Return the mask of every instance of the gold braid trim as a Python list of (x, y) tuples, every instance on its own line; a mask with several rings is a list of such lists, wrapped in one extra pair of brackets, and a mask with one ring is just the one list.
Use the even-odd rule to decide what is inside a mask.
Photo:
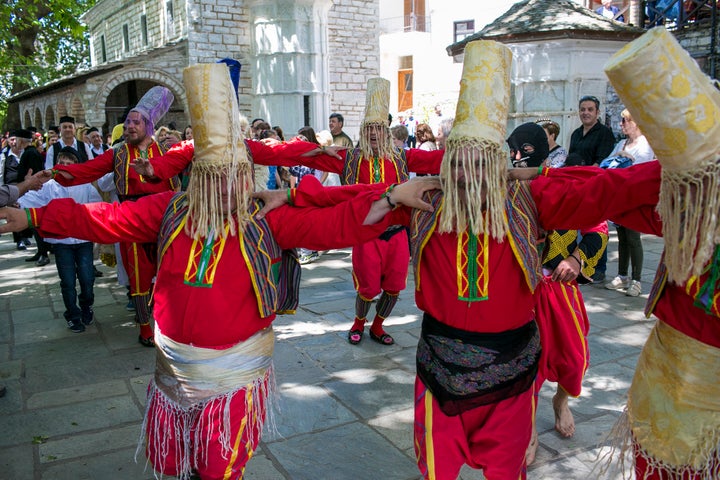
[[(462, 232), (467, 229), (476, 235), (487, 233), (501, 243), (506, 235), (505, 208), (507, 189), (506, 175), (507, 171), (506, 155), (499, 144), (486, 140), (466, 137), (448, 139), (446, 150), (440, 169), (440, 179), (445, 198), (444, 207), (439, 224), (439, 232)], [(456, 168), (461, 168), (465, 179), (465, 190), (463, 196), (456, 184)], [(483, 182), (485, 182), (485, 195), (481, 195)]]
[(700, 275), (713, 254), (715, 247), (720, 241), (720, 220), (717, 213), (720, 209), (720, 158), (707, 160), (700, 168), (684, 171), (663, 169), (658, 210), (663, 223), (663, 234), (665, 245), (665, 261), (670, 281), (680, 285), (686, 282), (689, 277)]

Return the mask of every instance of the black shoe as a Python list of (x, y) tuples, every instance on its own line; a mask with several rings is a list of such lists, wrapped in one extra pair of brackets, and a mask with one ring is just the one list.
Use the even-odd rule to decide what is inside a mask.
[(0, 385), (0, 398), (4, 397), (6, 393), (6, 386), (4, 385)]
[(43, 255), (37, 260), (36, 265), (39, 266), (44, 266), (50, 263), (49, 257), (47, 255)]
[(94, 321), (94, 312), (92, 308), (88, 306), (87, 310), (83, 310), (82, 313), (82, 320), (81, 320), (83, 325), (87, 326), (91, 325)]
[(22, 240), (25, 246), (31, 246), (32, 244), (32, 243), (29, 238), (25, 238)]
[(41, 258), (41, 254), (39, 252), (34, 255), (25, 259), (25, 262), (36, 262)]
[(27, 248), (25, 244), (21, 241), (17, 242), (17, 247), (16, 245), (17, 250), (22, 251), (26, 250)]
[(142, 337), (142, 335), (139, 335), (138, 340), (141, 345), (152, 348), (155, 347), (153, 337), (145, 338)]
[(68, 321), (69, 329), (74, 333), (80, 333), (85, 331), (85, 324), (84, 326), (81, 320), (71, 320), (73, 321)]
[(100, 271), (95, 267), (94, 268), (94, 273), (95, 277), (103, 277), (103, 273)]

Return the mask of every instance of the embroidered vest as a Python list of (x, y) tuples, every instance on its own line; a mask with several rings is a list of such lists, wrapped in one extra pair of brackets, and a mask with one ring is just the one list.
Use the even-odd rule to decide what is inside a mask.
[[(261, 209), (262, 203), (258, 200), (254, 200), (250, 208), (252, 216), (239, 240), (241, 251), (250, 275), (252, 284), (258, 304), (258, 311), (264, 319), (272, 314), (294, 313), (299, 302), (300, 266), (295, 249), (282, 250), (274, 240), (266, 220), (256, 220), (254, 215)], [(188, 205), (186, 192), (181, 192), (174, 195), (163, 217), (158, 238), (158, 269), (162, 261), (164, 254), (172, 242), (183, 229), (187, 220)]]
[[(507, 238), (516, 258), (523, 271), (528, 286), (533, 293), (541, 278), (540, 261), (537, 246), (540, 233), (536, 204), (532, 198), (528, 182), (513, 182), (508, 187), (508, 194), (506, 198), (506, 217), (509, 227)], [(427, 212), (415, 209), (412, 214), (410, 224), (410, 240), (416, 289), (420, 290), (420, 266), (423, 250), (436, 228), (440, 213), (443, 208), (443, 193), (439, 190), (435, 190), (425, 194), (425, 200), (434, 207), (434, 212)]]
[[(720, 290), (718, 286), (720, 272), (718, 267), (719, 257), (717, 253), (706, 267), (702, 275), (692, 277), (685, 283), (685, 292), (694, 299), (694, 305), (702, 310), (707, 314), (720, 318)], [(648, 298), (644, 311), (645, 315), (649, 318), (653, 312), (668, 280), (668, 275), (667, 268), (664, 262), (664, 253), (663, 251)]]
[[(360, 166), (363, 159), (364, 158), (359, 148), (346, 151), (346, 159), (340, 177), (342, 185), (350, 185), (357, 184), (359, 179)], [(392, 164), (394, 168), (396, 179), (388, 183), (401, 183), (410, 180), (405, 150), (394, 147), (394, 155), (389, 160)], [(383, 166), (385, 159), (379, 159), (381, 174), (377, 181), (373, 178), (371, 166), (370, 179), (370, 183), (379, 183), (386, 182)], [(372, 163), (373, 158), (367, 160)]]
[[(129, 195), (128, 188), (128, 169), (130, 168), (129, 161), (129, 147), (124, 141), (113, 148), (114, 170), (114, 179), (117, 192), (119, 196)], [(157, 143), (161, 155), (164, 155), (171, 146), (168, 142)], [(172, 189), (177, 190), (180, 185), (178, 177), (174, 176), (169, 181)]]

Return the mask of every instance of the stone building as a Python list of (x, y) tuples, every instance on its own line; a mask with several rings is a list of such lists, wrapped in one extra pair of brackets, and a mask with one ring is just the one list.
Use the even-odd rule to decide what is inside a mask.
[(346, 116), (346, 130), (356, 137), (364, 106), (366, 79), (379, 74), (379, 59), (377, 26), (378, 0), (249, 0), (241, 2), (230, 0), (101, 0), (80, 19), (88, 26), (91, 55), (91, 69), (15, 95), (8, 100), (18, 104), (23, 126), (32, 125), (44, 129), (57, 124), (60, 115), (72, 115), (78, 124), (101, 126), (107, 131), (115, 125), (128, 107), (132, 107), (147, 90), (155, 85), (165, 86), (173, 92), (175, 100), (163, 124), (173, 121), (181, 130), (188, 121), (187, 103), (182, 82), (182, 69), (195, 63), (212, 62), (228, 57), (238, 60), (242, 65), (239, 89), (240, 112), (250, 118), (261, 117), (290, 133), (307, 124), (318, 130), (327, 128), (329, 114), (336, 111)]
[[(448, 54), (461, 57), (467, 42), (479, 39), (493, 40), (505, 43), (513, 53), (513, 61), (508, 131), (512, 131), (517, 125), (540, 118), (550, 118), (558, 123), (561, 131), (558, 143), (568, 148), (571, 132), (580, 125), (577, 113), (579, 99), (584, 95), (595, 95), (601, 102), (601, 112), (604, 122), (612, 127), (618, 106), (618, 100), (609, 92), (610, 84), (602, 68), (612, 54), (643, 33), (642, 29), (606, 19), (572, 0), (531, 0), (518, 3), (478, 33), (448, 47)], [(618, 125), (612, 130), (620, 131)]]
[[(511, 103), (507, 130), (511, 131), (519, 124), (542, 117), (550, 118), (559, 124), (561, 131), (558, 143), (568, 148), (571, 132), (580, 125), (577, 113), (579, 99), (584, 95), (595, 95), (601, 102), (601, 120), (618, 135), (620, 134), (620, 113), (624, 107), (615, 93), (603, 70), (605, 63), (616, 51), (651, 27), (636, 1), (617, 2), (632, 20), (644, 28), (609, 20), (571, 0), (525, 0), (517, 3), (495, 20), (476, 33), (450, 45), (447, 49), (449, 55), (461, 61), (465, 45), (471, 41), (480, 39), (495, 40), (505, 44), (513, 51), (513, 66), (511, 84)], [(689, 16), (682, 18), (662, 18), (658, 20), (660, 28), (670, 28), (681, 44), (698, 62), (708, 75), (717, 79), (716, 46), (720, 37), (716, 20), (710, 21), (707, 7), (714, 2), (706, 0), (694, 0)], [(595, 7), (597, 2), (584, 0), (588, 7)]]

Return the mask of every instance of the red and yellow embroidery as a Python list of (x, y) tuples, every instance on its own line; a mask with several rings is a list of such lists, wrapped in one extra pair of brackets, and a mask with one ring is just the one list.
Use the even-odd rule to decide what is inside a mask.
[(482, 234), (482, 239), (474, 235), (469, 235), (467, 231), (458, 235), (456, 254), (457, 258), (457, 278), (458, 300), (470, 302), (488, 300), (489, 266), (489, 238), (488, 234)]
[(225, 246), (229, 226), (225, 226), (225, 235), (218, 238), (214, 234), (204, 239), (194, 240), (192, 244), (183, 282), (188, 285), (202, 287), (211, 287), (213, 283), (216, 270), (223, 251)]

